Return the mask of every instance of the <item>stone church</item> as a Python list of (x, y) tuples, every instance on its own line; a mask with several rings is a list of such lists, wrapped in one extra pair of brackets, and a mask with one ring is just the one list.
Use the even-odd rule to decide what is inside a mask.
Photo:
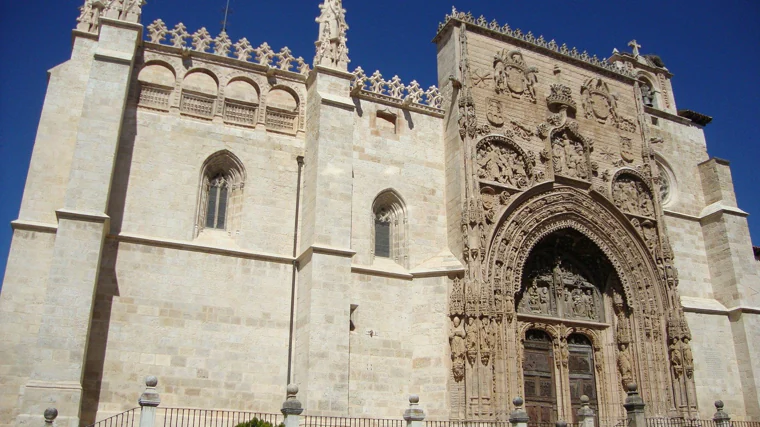
[(660, 57), (642, 54), (636, 41), (604, 60), (552, 40), (453, 9), (437, 30), (438, 86), (428, 88), (349, 64), (348, 26), (341, 0), (314, 2), (316, 57), (305, 60), (282, 48), (158, 21), (141, 24), (142, 0), (86, 0), (76, 25), (71, 58), (52, 70), (0, 297), (0, 426), (39, 424), (44, 407), (58, 407), (58, 426), (83, 426), (133, 407), (144, 375), (157, 375), (163, 406), (278, 412), (287, 383), (297, 384), (307, 414), (349, 417), (400, 418), (408, 393), (419, 394), (429, 420), (505, 421), (515, 396), (523, 396), (532, 421), (572, 420), (584, 394), (604, 427), (622, 418), (626, 386), (637, 383), (650, 417), (710, 418), (720, 397), (735, 420), (760, 420), (760, 265), (753, 252), (745, 213), (737, 205), (728, 161), (708, 156), (703, 129), (712, 118), (677, 106), (670, 73)]

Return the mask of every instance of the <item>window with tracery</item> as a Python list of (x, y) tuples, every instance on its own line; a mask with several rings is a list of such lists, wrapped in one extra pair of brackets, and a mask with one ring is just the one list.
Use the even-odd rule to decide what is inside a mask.
[(212, 155), (204, 164), (202, 171), (199, 209), (196, 235), (205, 230), (224, 230), (231, 234), (238, 231), (240, 227), (240, 219), (242, 212), (242, 199), (245, 180), (245, 175), (242, 165), (237, 157), (225, 150)]
[(408, 259), (407, 248), (407, 220), (405, 207), (400, 197), (392, 190), (386, 190), (378, 195), (373, 203), (372, 216), (372, 240), (371, 245), (373, 258), (388, 258), (401, 265), (406, 267)]

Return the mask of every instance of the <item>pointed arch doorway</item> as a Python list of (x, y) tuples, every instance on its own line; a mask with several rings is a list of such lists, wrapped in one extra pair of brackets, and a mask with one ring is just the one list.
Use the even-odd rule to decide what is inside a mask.
[(602, 360), (602, 341), (614, 341), (613, 332), (614, 315), (613, 300), (622, 298), (622, 291), (613, 266), (597, 246), (582, 234), (572, 229), (561, 229), (546, 236), (535, 246), (528, 257), (522, 274), (520, 290), (516, 294), (515, 303), (518, 320), (525, 330), (522, 342), (522, 374), (526, 409), (533, 424), (552, 423), (560, 419), (577, 421), (577, 412), (581, 405), (581, 396), (588, 396), (590, 406), (597, 411), (599, 407), (598, 391), (597, 359)]

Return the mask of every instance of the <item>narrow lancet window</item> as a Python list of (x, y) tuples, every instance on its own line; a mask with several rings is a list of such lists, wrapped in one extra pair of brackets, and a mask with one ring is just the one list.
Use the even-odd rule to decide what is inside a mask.
[(400, 197), (392, 190), (386, 190), (377, 196), (373, 204), (372, 217), (372, 241), (371, 245), (373, 258), (388, 258), (397, 263), (406, 267), (408, 262), (407, 245), (407, 224), (406, 209)]

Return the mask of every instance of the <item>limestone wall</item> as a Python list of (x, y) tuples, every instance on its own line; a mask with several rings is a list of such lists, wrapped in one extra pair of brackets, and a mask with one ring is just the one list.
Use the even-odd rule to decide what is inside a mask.
[[(393, 189), (399, 194), (407, 208), (408, 244), (408, 263), (400, 262), (412, 269), (442, 251), (446, 246), (446, 230), (443, 155), (441, 140), (441, 118), (404, 110), (366, 101), (360, 101), (361, 111), (355, 116), (353, 146), (353, 183), (351, 244), (357, 255), (352, 262), (360, 264), (371, 264), (371, 235), (374, 224), (372, 205), (378, 194), (384, 190)], [(387, 121), (378, 117), (378, 111), (389, 111), (397, 117), (397, 128), (393, 131)]]
[(46, 284), (51, 262), (55, 233), (16, 229), (14, 232), (0, 299), (0, 344), (0, 426), (13, 426), (19, 410), (19, 394), (29, 379), (31, 372), (33, 361), (29, 356), (38, 345), (37, 335), (41, 322), (43, 305), (45, 298)]
[(277, 412), (283, 398), (283, 387), (286, 382), (288, 341), (291, 266), (289, 262), (276, 263), (249, 258), (135, 243), (121, 242), (110, 239), (105, 248), (94, 312), (86, 367), (84, 420), (92, 422), (96, 408), (98, 420), (133, 407), (135, 396), (140, 390), (140, 379), (147, 375), (156, 375), (160, 380), (162, 406), (175, 407), (233, 409), (268, 412)]

